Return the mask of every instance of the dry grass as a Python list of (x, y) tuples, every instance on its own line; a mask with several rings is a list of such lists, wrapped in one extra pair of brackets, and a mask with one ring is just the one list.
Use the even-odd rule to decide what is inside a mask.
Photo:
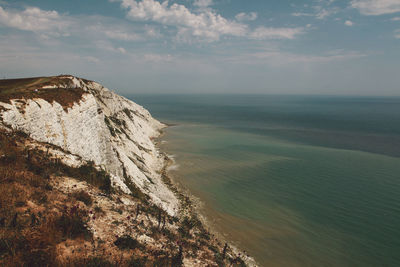
[[(231, 257), (231, 250), (224, 259), (223, 246), (214, 240), (195, 216), (184, 217), (180, 220), (169, 215), (146, 199), (112, 192), (106, 173), (97, 171), (92, 164), (75, 169), (50, 160), (44, 152), (37, 150), (28, 151), (25, 145), (29, 138), (20, 134), (8, 134), (0, 131), (0, 266), (181, 266), (183, 259), (200, 259), (209, 266), (241, 266), (240, 259)], [(63, 183), (68, 179), (85, 186), (75, 187), (68, 182)], [(115, 236), (115, 228), (123, 229), (124, 235)], [(126, 205), (120, 198), (129, 199), (136, 204)], [(147, 243), (140, 239), (141, 236), (146, 236), (154, 242)], [(101, 238), (92, 231), (103, 231)], [(63, 191), (62, 184), (71, 185)], [(114, 224), (107, 219), (116, 220)]]
[(83, 89), (79, 88), (69, 89), (70, 88), (44, 89), (35, 90), (47, 85), (67, 85), (71, 81), (67, 78), (63, 78), (58, 76), (53, 77), (43, 77), (19, 79), (6, 79), (0, 80), (0, 102), (10, 103), (10, 100), (15, 99), (27, 99), (42, 98), (50, 103), (55, 102), (59, 103), (65, 110), (81, 100), (84, 93)]
[(91, 196), (86, 192), (82, 190), (81, 191), (73, 193), (72, 196), (79, 201), (81, 201), (87, 206), (91, 206), (93, 202), (93, 200)]
[[(7, 133), (0, 130), (0, 266), (181, 266), (184, 260), (202, 259), (203, 266), (239, 266), (243, 263), (229, 248), (224, 247), (213, 238), (190, 209), (190, 199), (175, 188), (163, 169), (162, 176), (164, 181), (179, 197), (186, 212), (183, 218), (172, 217), (150, 202), (148, 197), (130, 181), (123, 170), (127, 185), (133, 193), (128, 196), (112, 188), (110, 177), (105, 171), (99, 170), (91, 162), (78, 168), (69, 167), (39, 149), (29, 149), (26, 144), (33, 142), (26, 134), (19, 132)], [(13, 99), (19, 99), (22, 104), (26, 99), (41, 98), (49, 102), (57, 102), (63, 106), (65, 110), (81, 100), (84, 93), (83, 89), (37, 89), (47, 85), (70, 85), (70, 79), (58, 76), (8, 80), (0, 80), (0, 102), (9, 102)], [(111, 125), (123, 126), (123, 122), (111, 117), (105, 121), (110, 129), (114, 129)], [(59, 187), (65, 180), (72, 180), (72, 187)], [(127, 206), (120, 198), (129, 199)], [(115, 236), (116, 227), (122, 234)], [(72, 190), (78, 183), (84, 186)], [(126, 116), (132, 115), (125, 110)]]
[[(41, 266), (52, 265), (55, 261), (56, 256), (55, 245), (59, 240), (60, 235), (55, 225), (55, 214), (49, 214), (44, 218), (37, 205), (32, 202), (39, 195), (47, 197), (47, 181), (31, 172), (26, 169), (25, 160), (17, 146), (14, 140), (7, 142), (2, 133), (1, 138), (1, 153), (5, 155), (0, 163), (0, 177), (2, 177), (0, 187), (0, 217), (2, 222), (0, 229), (0, 242), (1, 250), (0, 263), (6, 266)], [(10, 156), (14, 159), (13, 162), (9, 162)]]
[[(87, 217), (84, 211), (72, 208), (61, 212), (54, 203), (47, 203), (58, 197), (58, 193), (53, 191), (49, 183), (49, 179), (36, 173), (43, 171), (34, 164), (39, 164), (40, 160), (32, 155), (28, 157), (23, 147), (18, 144), (20, 137), (1, 132), (0, 137), (0, 222), (0, 265), (5, 266), (52, 266), (57, 265), (57, 257), (56, 246), (66, 237), (76, 238), (89, 233), (85, 225)], [(58, 199), (64, 201), (69, 202), (65, 199)]]

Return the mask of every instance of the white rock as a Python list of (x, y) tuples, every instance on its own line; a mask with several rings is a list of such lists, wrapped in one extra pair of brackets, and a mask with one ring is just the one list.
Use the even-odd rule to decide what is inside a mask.
[[(82, 88), (86, 92), (80, 101), (65, 111), (61, 105), (56, 102), (50, 103), (41, 98), (25, 100), (25, 105), (21, 105), (20, 101), (11, 101), (11, 104), (0, 102), (0, 106), (5, 108), (0, 114), (4, 125), (23, 131), (39, 142), (45, 142), (53, 144), (72, 154), (80, 156), (84, 161), (92, 161), (97, 165), (105, 169), (110, 175), (115, 186), (125, 192), (130, 193), (128, 185), (129, 181), (134, 184), (150, 197), (153, 202), (164, 209), (171, 215), (175, 215), (178, 210), (179, 203), (176, 197), (162, 181), (159, 172), (163, 166), (164, 161), (151, 139), (159, 135), (159, 130), (165, 126), (154, 119), (146, 109), (127, 99), (114, 93), (95, 82), (90, 82), (71, 76), (62, 76), (72, 81), (55, 87), (60, 88)], [(51, 90), (55, 85), (47, 85), (45, 90)]]

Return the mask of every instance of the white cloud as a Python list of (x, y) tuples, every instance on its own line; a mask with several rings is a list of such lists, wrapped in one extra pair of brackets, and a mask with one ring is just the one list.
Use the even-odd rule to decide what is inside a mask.
[(159, 31), (151, 26), (143, 25), (135, 28), (134, 32), (131, 25), (123, 20), (95, 15), (91, 16), (73, 16), (64, 14), (60, 14), (56, 11), (49, 11), (40, 9), (36, 7), (29, 7), (23, 10), (5, 9), (0, 6), (0, 27), (3, 26), (20, 30), (34, 32), (37, 41), (43, 45), (55, 47), (59, 45), (60, 40), (57, 38), (69, 36), (79, 42), (83, 42), (87, 45), (92, 44), (99, 49), (105, 50), (110, 52), (127, 53), (123, 48), (114, 48), (109, 41), (120, 41), (133, 42), (159, 38), (161, 35)]
[(73, 36), (82, 39), (104, 40), (104, 39), (124, 41), (141, 41), (150, 38), (158, 38), (161, 34), (154, 27), (146, 26), (136, 28), (138, 32), (132, 31), (132, 26), (120, 20), (99, 16), (72, 16), (58, 13), (57, 11), (49, 11), (40, 9), (36, 7), (29, 7), (24, 10), (17, 10), (3, 9), (0, 5), (0, 25), (21, 30), (35, 32), (41, 40), (51, 40), (55, 37), (68, 36)]
[[(141, 25), (134, 27), (128, 23), (124, 21), (97, 16), (95, 17), (87, 17), (76, 19), (74, 26), (72, 29), (72, 33), (78, 36), (85, 35), (93, 39), (104, 39), (120, 41), (131, 42), (145, 41), (147, 40), (160, 38), (161, 34), (158, 29), (152, 26), (146, 25)], [(78, 26), (80, 25), (87, 25), (84, 27)]]
[(124, 54), (128, 53), (127, 52), (124, 48), (120, 47), (117, 48), (117, 49), (120, 53)]
[(153, 38), (158, 38), (162, 37), (162, 35), (159, 29), (155, 27), (146, 25), (145, 28), (145, 32), (146, 36)]
[(253, 12), (247, 13), (242, 12), (240, 13), (235, 16), (236, 20), (241, 21), (252, 21), (256, 20), (258, 16), (256, 12)]
[(207, 7), (213, 5), (213, 0), (195, 0), (193, 4), (195, 6), (200, 7), (204, 7), (202, 8)]
[(327, 17), (337, 13), (339, 10), (339, 9), (335, 7), (325, 8), (321, 6), (317, 6), (313, 8), (317, 11), (316, 12), (315, 17), (318, 19), (325, 19)]
[(48, 34), (53, 33), (60, 33), (67, 27), (69, 23), (63, 20), (59, 14), (55, 11), (45, 11), (35, 7), (29, 7), (22, 11), (15, 11), (5, 10), (0, 6), (0, 24), (10, 27), (22, 30), (38, 32), (39, 31), (46, 31)]
[[(130, 0), (119, 0), (123, 8), (127, 9), (127, 18), (136, 21), (146, 21), (155, 22), (165, 26), (175, 27), (177, 32), (176, 41), (192, 43), (195, 41), (217, 41), (223, 36), (247, 37), (247, 38), (260, 40), (271, 39), (293, 39), (298, 35), (304, 32), (304, 28), (286, 28), (258, 27), (253, 31), (249, 30), (248, 25), (242, 23), (229, 20), (209, 9), (201, 9), (200, 12), (193, 13), (183, 5), (174, 3), (170, 5), (167, 1), (161, 3), (154, 0), (144, 0), (140, 1)], [(239, 13), (235, 18), (240, 21), (249, 20), (255, 20), (258, 13), (252, 12), (250, 13)], [(201, 2), (205, 5), (212, 2)], [(201, 3), (196, 1), (197, 6)]]
[(128, 52), (122, 47), (116, 47), (111, 43), (107, 41), (103, 40), (99, 40), (99, 41), (94, 42), (94, 44), (97, 48), (102, 50), (111, 52), (119, 54), (125, 54)]
[(150, 53), (152, 54), (145, 54), (143, 57), (144, 60), (148, 62), (168, 62), (172, 61), (173, 57), (171, 55), (167, 54), (166, 55), (158, 54)]
[(111, 39), (117, 40), (128, 41), (136, 41), (144, 39), (139, 35), (135, 33), (130, 33), (118, 30), (113, 30), (115, 31), (109, 30), (105, 30), (107, 31), (104, 31), (105, 36), (106, 36)]
[(304, 33), (304, 29), (300, 27), (296, 28), (277, 28), (257, 27), (249, 36), (250, 38), (259, 40), (270, 39), (293, 39), (298, 35)]
[(167, 1), (161, 3), (154, 0), (144, 0), (140, 2), (133, 0), (121, 0), (122, 7), (128, 10), (127, 17), (130, 19), (138, 21), (150, 21), (159, 23), (163, 25), (176, 27), (181, 33), (183, 32), (192, 36), (202, 38), (211, 41), (219, 40), (220, 37), (224, 35), (231, 36), (246, 36), (247, 25), (228, 20), (220, 15), (215, 13), (211, 10), (204, 10), (199, 13), (193, 13), (184, 6), (176, 3), (169, 5)]
[(231, 57), (227, 61), (238, 62), (251, 65), (258, 64), (267, 62), (275, 66), (282, 65), (297, 63), (305, 64), (310, 63), (327, 63), (337, 61), (342, 61), (354, 59), (361, 58), (367, 55), (356, 51), (351, 51), (335, 50), (326, 52), (320, 55), (312, 55), (289, 53), (278, 50), (270, 50), (268, 51), (263, 51), (257, 52), (238, 55)]
[(310, 16), (308, 17), (316, 16), (314, 14), (302, 12), (295, 12), (291, 14), (293, 16), (298, 17), (305, 16)]
[(329, 0), (316, 0), (317, 3), (314, 5), (309, 7), (308, 5), (304, 5), (304, 7), (312, 9), (313, 10), (309, 10), (306, 12), (295, 12), (291, 14), (292, 16), (299, 17), (314, 17), (321, 20), (326, 18), (339, 12), (339, 8), (337, 7), (333, 7), (332, 4), (335, 1)]
[(352, 7), (358, 9), (361, 14), (366, 15), (378, 15), (389, 14), (393, 13), (400, 12), (400, 1), (398, 0), (352, 0), (350, 4), (351, 6)]
[[(261, 27), (254, 29), (245, 23), (224, 18), (216, 10), (195, 8), (192, 12), (183, 5), (163, 3), (153, 0), (134, 1), (130, 0), (125, 0), (121, 3), (127, 10), (127, 17), (140, 23), (133, 23), (129, 20), (95, 15), (73, 15), (60, 13), (50, 10), (43, 10), (36, 7), (13, 9), (4, 6), (0, 7), (0, 27), (7, 27), (11, 29), (0, 39), (8, 39), (11, 34), (24, 38), (14, 42), (9, 42), (0, 47), (1, 65), (6, 66), (3, 60), (12, 60), (16, 62), (15, 58), (39, 58), (55, 51), (63, 51), (65, 56), (74, 55), (80, 58), (80, 64), (92, 64), (114, 60), (135, 60), (139, 62), (175, 62), (176, 56), (172, 57), (165, 52), (171, 45), (176, 48), (176, 43), (167, 43), (175, 39), (193, 43), (199, 40), (214, 41), (226, 36), (234, 36), (253, 40), (286, 39), (293, 39), (307, 30), (304, 28), (285, 28)], [(24, 49), (20, 49), (16, 52), (6, 53), (5, 46), (12, 50), (17, 44), (29, 44), (34, 50), (29, 52)], [(132, 49), (132, 45), (127, 42), (147, 41)], [(257, 14), (243, 13), (250, 19), (255, 18)], [(211, 50), (218, 45), (209, 46)], [(71, 38), (59, 38), (67, 35)]]
[(354, 24), (352, 21), (348, 20), (346, 20), (345, 23), (346, 26), (353, 26)]

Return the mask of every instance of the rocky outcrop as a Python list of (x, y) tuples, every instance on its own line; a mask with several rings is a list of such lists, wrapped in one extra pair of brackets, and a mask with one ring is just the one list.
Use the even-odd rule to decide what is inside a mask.
[[(113, 186), (125, 193), (131, 193), (138, 189), (149, 196), (152, 202), (162, 208), (171, 215), (176, 215), (179, 205), (177, 198), (162, 181), (161, 172), (164, 163), (164, 159), (153, 143), (153, 138), (157, 137), (164, 125), (153, 118), (146, 109), (125, 98), (114, 93), (95, 82), (69, 76), (40, 78), (30, 82), (23, 97), (8, 99), (0, 103), (0, 121), (3, 128), (21, 131), (38, 141), (51, 144), (56, 146), (65, 164), (76, 165), (92, 162), (99, 168), (106, 170), (111, 176)], [(74, 97), (69, 97), (71, 92), (75, 92)]]

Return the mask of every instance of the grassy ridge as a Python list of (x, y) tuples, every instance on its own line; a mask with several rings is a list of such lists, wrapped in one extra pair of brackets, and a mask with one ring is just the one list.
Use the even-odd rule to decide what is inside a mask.
[[(71, 80), (62, 76), (55, 76), (51, 77), (41, 77), (17, 79), (6, 79), (0, 80), (0, 102), (10, 103), (10, 100), (16, 99), (20, 100), (41, 98), (51, 103), (55, 101), (61, 105), (66, 110), (75, 103), (80, 101), (84, 92), (83, 88), (68, 88), (68, 86), (71, 82)], [(43, 89), (44, 86), (51, 86), (54, 85), (67, 88), (53, 88)]]

